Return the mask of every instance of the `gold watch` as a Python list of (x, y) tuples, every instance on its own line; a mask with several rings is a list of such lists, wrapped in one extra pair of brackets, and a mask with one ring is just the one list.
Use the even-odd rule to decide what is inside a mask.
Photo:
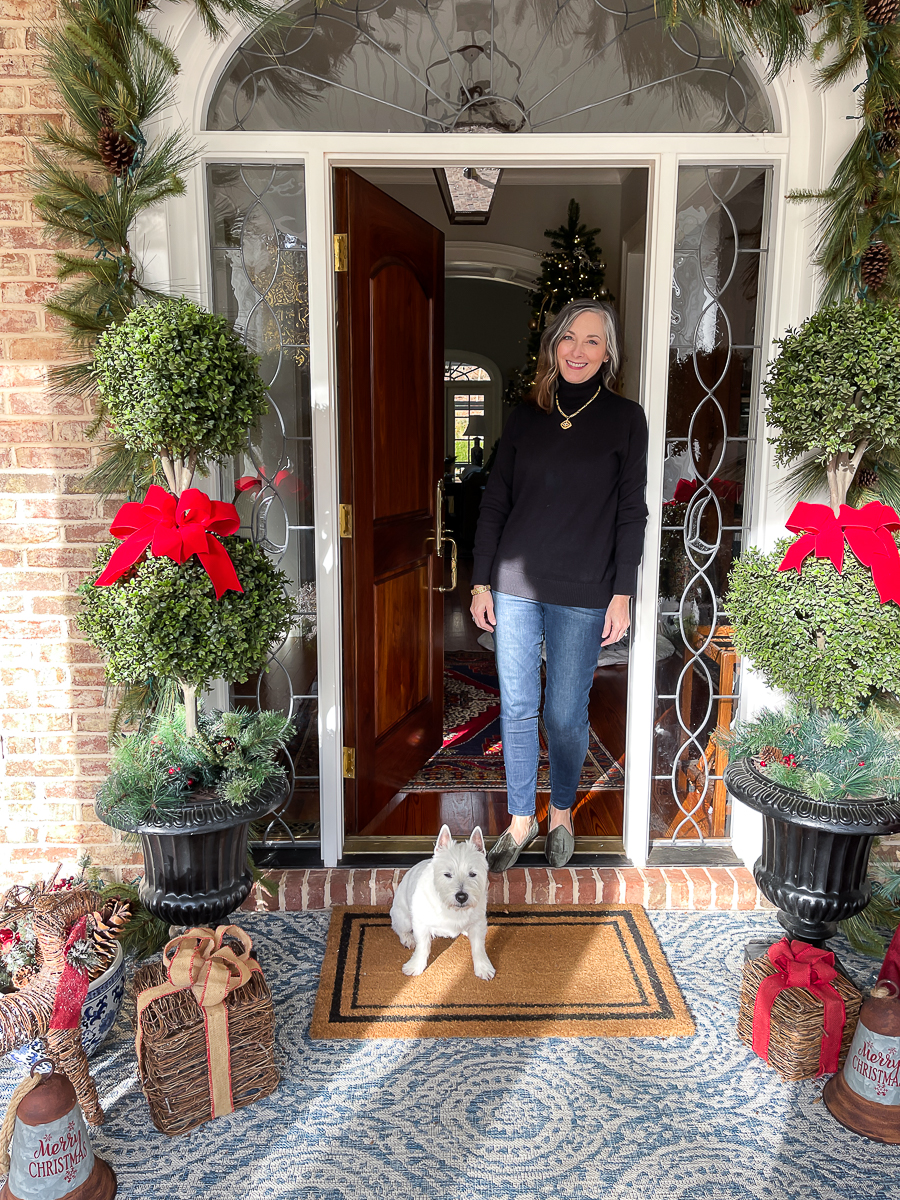
[(476, 585), (471, 588), (471, 594), (473, 597), (492, 590), (490, 585)]

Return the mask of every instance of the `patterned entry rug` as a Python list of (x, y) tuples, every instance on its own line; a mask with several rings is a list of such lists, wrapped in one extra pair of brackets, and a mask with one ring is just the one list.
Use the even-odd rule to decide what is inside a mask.
[(427, 971), (415, 978), (407, 978), (400, 968), (410, 955), (391, 928), (388, 912), (369, 906), (334, 907), (311, 1032), (313, 1038), (420, 1037), (566, 1037), (690, 1036), (696, 1031), (647, 915), (641, 906), (518, 905), (490, 911), (486, 951), (497, 973), (490, 983), (475, 977), (467, 938), (435, 941)]
[[(500, 726), (500, 697), (495, 660), (492, 653), (458, 651), (445, 655), (444, 680), (444, 735), (442, 747), (405, 787), (403, 791), (506, 790), (506, 782)], [(620, 790), (624, 785), (624, 772), (592, 730), (578, 789), (596, 791)], [(547, 793), (550, 789), (546, 733), (541, 720), (539, 728), (540, 748), (537, 791)]]
[[(837, 1125), (821, 1101), (823, 1079), (786, 1085), (738, 1039), (736, 1030), (743, 950), (749, 940), (783, 935), (773, 913), (648, 912), (697, 1029), (694, 1037), (310, 1040), (309, 1027), (327, 940), (329, 912), (237, 915), (250, 934), (273, 991), (280, 1084), (272, 1095), (182, 1136), (170, 1138), (154, 1129), (137, 1077), (133, 1031), (126, 1011), (92, 1063), (106, 1122), (90, 1133), (95, 1150), (117, 1171), (120, 1200), (538, 1200), (897, 1200), (900, 1148), (871, 1142)], [(839, 939), (835, 947), (860, 986), (871, 985), (875, 968)], [(0, 1114), (25, 1068), (0, 1058)]]

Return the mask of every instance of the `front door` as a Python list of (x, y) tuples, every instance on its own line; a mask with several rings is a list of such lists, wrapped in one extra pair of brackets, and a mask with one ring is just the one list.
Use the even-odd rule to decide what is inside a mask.
[(349, 169), (335, 171), (335, 231), (346, 236), (346, 269), (337, 272), (341, 465), (342, 540), (345, 713), (345, 833), (360, 833), (441, 745), (443, 709), (443, 627), (440, 489), (443, 466), (443, 312), (444, 234)]

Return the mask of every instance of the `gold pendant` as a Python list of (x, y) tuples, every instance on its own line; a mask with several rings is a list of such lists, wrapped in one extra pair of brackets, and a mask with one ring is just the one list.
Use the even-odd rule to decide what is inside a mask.
[(568, 429), (572, 427), (571, 421), (567, 417), (561, 424), (561, 429)]

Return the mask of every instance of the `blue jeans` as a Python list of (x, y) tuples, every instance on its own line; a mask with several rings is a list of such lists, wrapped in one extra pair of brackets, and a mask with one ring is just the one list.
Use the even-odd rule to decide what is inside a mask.
[(538, 720), (541, 698), (541, 644), (546, 643), (546, 684), (543, 717), (547, 734), (550, 765), (551, 804), (558, 809), (572, 808), (588, 746), (588, 701), (601, 643), (606, 609), (553, 605), (494, 591), (493, 597), (496, 626), (494, 637), (501, 698), (501, 730), (507, 782), (508, 810), (511, 815), (529, 816), (535, 813), (539, 747)]

